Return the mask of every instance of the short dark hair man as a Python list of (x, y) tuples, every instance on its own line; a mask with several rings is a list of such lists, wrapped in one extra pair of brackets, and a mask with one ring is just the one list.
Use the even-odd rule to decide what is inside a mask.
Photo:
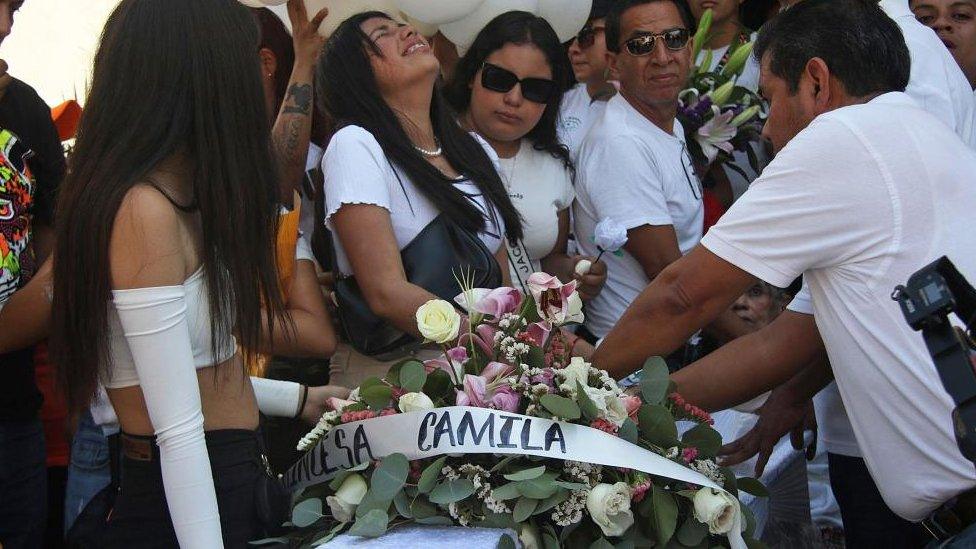
[[(5, 86), (0, 97), (0, 305), (27, 283), (53, 247), (52, 222), (56, 190), (65, 172), (63, 152), (47, 106), (29, 85), (3, 74)], [(0, 355), (0, 544), (7, 548), (42, 546), (47, 499), (44, 436), (38, 413), (42, 398), (34, 382), (33, 347)], [(15, 14), (24, 1), (0, 0), (0, 43), (10, 32)], [(11, 330), (12, 326), (1, 326), (2, 330)]]
[[(760, 178), (689, 255), (671, 265), (638, 298), (595, 354), (593, 362), (620, 377), (636, 369), (646, 356), (667, 353), (722, 311), (757, 278), (783, 287), (802, 274), (810, 288), (815, 316), (786, 311), (766, 331), (791, 345), (759, 365), (700, 363), (672, 376), (687, 399), (708, 408), (722, 408), (739, 403), (781, 383), (826, 352), (867, 466), (889, 508), (905, 519), (919, 522), (946, 505), (965, 518), (976, 515), (976, 470), (957, 450), (949, 415), (953, 405), (931, 364), (923, 339), (906, 324), (890, 290), (940, 255), (948, 255), (968, 278), (976, 278), (976, 257), (971, 252), (971, 217), (976, 205), (970, 177), (976, 172), (976, 156), (952, 131), (903, 93), (909, 78), (910, 57), (900, 30), (875, 3), (862, 0), (806, 0), (778, 16), (762, 30), (755, 49), (761, 61), (761, 88), (771, 105), (764, 133), (779, 153)], [(830, 379), (828, 371), (813, 393)]]
[(615, 3), (606, 18), (606, 36), (609, 66), (620, 82), (620, 93), (610, 100), (585, 137), (577, 159), (575, 231), (581, 255), (596, 257), (599, 253), (592, 238), (597, 224), (608, 217), (626, 229), (629, 238), (621, 256), (605, 254), (609, 277), (601, 293), (588, 304), (586, 327), (597, 339), (606, 335), (640, 291), (668, 265), (698, 244), (703, 226), (702, 188), (688, 156), (682, 128), (676, 118), (679, 93), (684, 89), (691, 66), (691, 33), (694, 25), (685, 5), (679, 0), (622, 0)]

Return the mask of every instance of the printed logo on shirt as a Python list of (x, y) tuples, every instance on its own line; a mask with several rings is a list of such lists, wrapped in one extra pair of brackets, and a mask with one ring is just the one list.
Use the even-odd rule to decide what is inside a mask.
[(30, 247), (30, 225), (35, 185), (26, 161), (34, 154), (16, 136), (7, 130), (0, 130), (0, 303), (4, 302), (25, 282), (34, 274), (35, 266), (33, 251)]
[(558, 124), (561, 129), (567, 130), (571, 131), (579, 128), (582, 124), (582, 120), (575, 116), (569, 116), (564, 118), (560, 118)]

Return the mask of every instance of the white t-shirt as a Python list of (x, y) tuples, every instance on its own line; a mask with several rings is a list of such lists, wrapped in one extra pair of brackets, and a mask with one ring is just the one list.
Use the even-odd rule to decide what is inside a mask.
[(558, 223), (558, 213), (570, 207), (575, 195), (570, 171), (563, 165), (563, 161), (554, 157), (548, 152), (536, 150), (529, 141), (523, 140), (515, 157), (499, 159), (499, 173), (513, 203), (523, 220), (523, 248), (530, 258), (514, 257), (522, 255), (520, 249), (510, 249), (510, 265), (513, 283), (517, 280), (525, 279), (534, 272), (541, 270), (540, 260), (551, 253), (557, 242), (559, 230)]
[(902, 31), (911, 56), (911, 76), (906, 93), (911, 96), (926, 110), (944, 122), (972, 148), (976, 149), (976, 104), (973, 99), (972, 88), (958, 64), (933, 30), (918, 22), (908, 5), (908, 0), (880, 0), (880, 6)]
[(920, 334), (910, 329), (890, 292), (920, 268), (945, 253), (969, 279), (976, 279), (976, 254), (972, 254), (972, 214), (976, 209), (976, 196), (971, 187), (976, 168), (976, 155), (947, 128), (904, 93), (887, 93), (866, 104), (846, 107), (821, 115), (787, 144), (745, 194), (701, 241), (712, 252), (761, 279), (784, 288), (802, 273), (810, 288), (818, 329), (825, 343), (839, 389), (867, 465), (887, 505), (901, 517), (917, 521), (955, 495), (976, 485), (976, 470), (957, 450), (950, 417), (953, 405), (940, 380)]
[[(817, 422), (819, 443), (830, 453), (853, 457), (862, 457), (856, 438), (838, 389), (835, 381), (831, 382), (815, 396), (813, 400)], [(789, 310), (801, 314), (814, 315), (814, 308), (808, 285), (804, 283), (801, 289), (788, 306)]]
[(607, 101), (592, 101), (585, 84), (577, 84), (563, 95), (557, 121), (557, 132), (560, 142), (567, 146), (573, 159), (577, 158), (583, 139), (595, 120), (606, 107)]
[[(345, 204), (367, 204), (379, 206), (389, 211), (395, 237), (401, 250), (441, 213), (432, 202), (422, 194), (407, 174), (400, 169), (395, 169), (372, 134), (358, 126), (350, 125), (339, 130), (332, 138), (322, 159), (325, 198), (326, 226), (332, 231), (331, 217)], [(453, 185), (467, 194), (487, 219), (487, 230), (479, 235), (490, 251), (497, 251), (503, 242), (504, 226), (499, 213), (493, 206), (489, 207), (475, 184), (463, 178)], [(353, 274), (346, 254), (337, 236), (333, 234), (339, 272), (346, 274)], [(497, 167), (497, 156), (491, 147), (479, 137), (474, 136), (484, 148)]]
[[(594, 257), (600, 254), (593, 240), (595, 226), (605, 218), (611, 218), (628, 230), (645, 225), (674, 227), (682, 254), (689, 252), (701, 239), (703, 224), (702, 188), (693, 168), (684, 141), (684, 133), (679, 122), (675, 121), (672, 135), (666, 133), (632, 107), (623, 96), (617, 95), (610, 100), (603, 115), (594, 122), (582, 145), (577, 166), (577, 200), (574, 209), (574, 227), (580, 254)], [(625, 310), (649, 282), (639, 262), (624, 250), (621, 255), (606, 253), (601, 257), (608, 267), (608, 279), (601, 293), (588, 304), (586, 327), (600, 339), (611, 330)]]

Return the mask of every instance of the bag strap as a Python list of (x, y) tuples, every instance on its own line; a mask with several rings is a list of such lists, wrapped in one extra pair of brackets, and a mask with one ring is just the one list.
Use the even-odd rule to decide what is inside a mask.
[(535, 270), (532, 262), (532, 258), (522, 240), (515, 241), (514, 243), (506, 240), (505, 244), (510, 266), (510, 270), (515, 276), (515, 281), (519, 286), (523, 294), (528, 294), (528, 278)]

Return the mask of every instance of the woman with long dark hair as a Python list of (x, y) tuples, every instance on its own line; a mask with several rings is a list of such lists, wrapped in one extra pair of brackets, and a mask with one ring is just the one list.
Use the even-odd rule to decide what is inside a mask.
[(568, 148), (559, 142), (556, 125), (565, 84), (569, 77), (569, 68), (564, 51), (555, 32), (545, 20), (527, 12), (513, 11), (497, 16), (480, 32), (467, 52), (458, 62), (453, 78), (447, 85), (446, 96), (461, 116), (462, 123), (485, 139), (500, 157), (500, 176), (524, 222), (522, 240), (509, 243), (509, 257), (513, 282), (522, 285), (533, 272), (544, 270), (566, 281), (577, 278), (581, 295), (584, 300), (594, 297), (600, 290), (606, 278), (605, 264), (597, 262), (586, 275), (576, 275), (574, 265), (583, 258), (568, 255), (569, 209), (575, 197), (572, 180), (574, 170)]
[[(316, 78), (325, 110), (341, 128), (333, 135), (323, 160), (325, 209), (325, 225), (333, 231), (339, 281), (352, 277), (370, 311), (391, 327), (419, 339), (415, 316), (418, 307), (435, 296), (430, 289), (412, 281), (404, 265), (404, 249), (428, 246), (429, 228), (445, 224), (475, 236), (474, 240), (496, 257), (505, 275), (508, 269), (504, 240), (522, 238), (521, 221), (496, 172), (491, 148), (461, 128), (435, 87), (440, 67), (427, 42), (409, 25), (401, 25), (382, 12), (366, 12), (342, 22), (328, 42)], [(390, 361), (409, 355), (414, 349), (395, 349), (377, 360), (342, 344), (332, 360), (332, 383), (351, 387), (370, 375), (384, 375)], [(421, 265), (425, 272), (451, 277), (452, 264)], [(350, 337), (349, 310), (340, 299), (339, 314)]]
[(95, 61), (92, 85), (78, 134), (71, 170), (59, 197), (53, 304), (53, 352), (74, 411), (89, 405), (101, 380), (122, 424), (121, 486), (101, 547), (240, 547), (263, 532), (254, 500), (262, 474), (257, 405), (237, 347), (258, 349), (263, 327), (271, 335), (281, 322), (282, 300), (277, 286), (273, 248), (279, 198), (257, 58), (258, 31), (248, 10), (233, 0), (124, 0), (109, 17)]

